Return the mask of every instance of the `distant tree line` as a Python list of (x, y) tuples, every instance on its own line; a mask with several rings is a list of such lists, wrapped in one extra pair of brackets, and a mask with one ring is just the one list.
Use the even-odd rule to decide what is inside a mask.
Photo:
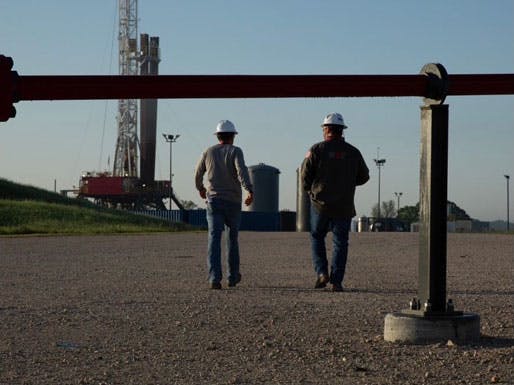
[(390, 201), (383, 201), (381, 204), (380, 210), (380, 214), (379, 216), (378, 207), (378, 203), (373, 206), (371, 212), (371, 216), (375, 218), (394, 218), (396, 215), (396, 208), (395, 204), (393, 200), (388, 200)]
[[(381, 218), (395, 218), (410, 224), (419, 221), (419, 202), (413, 206), (404, 206), (397, 210), (394, 200), (381, 202), (380, 215)], [(447, 219), (450, 221), (461, 220), (471, 220), (470, 216), (454, 202), (448, 201), (448, 215)], [(371, 216), (377, 218), (378, 216), (378, 204), (376, 204), (372, 207)]]
[(190, 200), (180, 200), (181, 203), (185, 210), (189, 210), (198, 209), (198, 208), (197, 204)]

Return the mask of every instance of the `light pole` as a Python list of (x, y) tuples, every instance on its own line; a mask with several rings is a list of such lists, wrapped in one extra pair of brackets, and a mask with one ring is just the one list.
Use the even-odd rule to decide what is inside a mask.
[(400, 197), (401, 197), (403, 193), (401, 192), (394, 192), (394, 193), (397, 198), (397, 215), (398, 217), (398, 213), (400, 208)]
[(170, 145), (170, 160), (169, 175), (170, 179), (169, 192), (169, 210), (173, 209), (172, 208), (172, 197), (173, 193), (172, 178), (173, 174), (172, 173), (172, 144), (176, 142), (180, 135), (166, 134), (162, 133), (164, 134), (162, 134), (165, 139)]
[(380, 159), (378, 155), (379, 155), (379, 151), (377, 149), (377, 157), (374, 161), (378, 169), (378, 176), (379, 174), (378, 183), (378, 211), (377, 220), (380, 219), (380, 192), (381, 174), (381, 167), (385, 164), (386, 160), (387, 159)]
[(510, 225), (509, 208), (509, 186), (510, 176), (508, 175), (504, 175), (505, 179), (506, 178), (507, 204), (507, 228), (506, 226), (507, 231), (508, 233), (510, 229)]

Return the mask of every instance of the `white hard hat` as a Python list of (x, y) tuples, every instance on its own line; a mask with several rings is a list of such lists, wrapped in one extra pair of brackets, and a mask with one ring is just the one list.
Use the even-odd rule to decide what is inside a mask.
[(217, 125), (215, 135), (219, 133), (232, 133), (236, 134), (238, 133), (235, 128), (234, 124), (231, 121), (227, 120), (221, 120)]
[(322, 126), (322, 127), (326, 125), (333, 125), (342, 126), (343, 130), (344, 129), (348, 127), (344, 124), (344, 121), (343, 116), (339, 113), (331, 113), (325, 116)]

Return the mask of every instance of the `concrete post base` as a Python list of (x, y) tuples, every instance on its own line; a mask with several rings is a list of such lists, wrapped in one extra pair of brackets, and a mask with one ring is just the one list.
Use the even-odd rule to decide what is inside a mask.
[(384, 340), (392, 342), (404, 342), (416, 344), (421, 344), (452, 341), (456, 343), (463, 344), (478, 342), (480, 337), (480, 318), (478, 314), (470, 313), (464, 313), (459, 315), (424, 317), (397, 312), (399, 313), (390, 313), (386, 315), (384, 329)]

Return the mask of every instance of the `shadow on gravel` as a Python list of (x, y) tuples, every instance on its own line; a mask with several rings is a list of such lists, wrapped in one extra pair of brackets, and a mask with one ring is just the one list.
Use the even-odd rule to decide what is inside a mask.
[(329, 289), (317, 289), (304, 287), (282, 286), (254, 286), (251, 288), (261, 290), (284, 291), (291, 292), (302, 292), (306, 293), (313, 292), (320, 292), (320, 293), (329, 291)]
[[(252, 288), (259, 289), (278, 291), (283, 291), (306, 292), (316, 292), (321, 293), (332, 292), (330, 284), (324, 289), (319, 289), (304, 287), (282, 286), (273, 286), (255, 286)], [(383, 289), (370, 289), (348, 288), (345, 287), (342, 293), (359, 293), (382, 294), (403, 294), (411, 296), (417, 291), (413, 290)]]
[[(368, 288), (347, 288), (345, 287), (343, 292), (350, 293), (384, 294), (389, 295), (389, 294), (414, 295), (417, 293), (417, 289), (386, 289), (382, 288), (378, 289)], [(307, 292), (322, 292), (331, 291), (329, 285), (323, 289), (316, 289), (308, 287), (281, 286), (273, 285), (265, 286), (262, 285), (258, 286), (254, 286), (254, 288), (259, 289), (280, 290), (284, 291)], [(456, 295), (472, 295), (495, 296), (514, 296), (514, 291), (500, 291), (486, 290), (482, 291), (452, 290), (447, 294)]]
[(479, 343), (476, 346), (483, 348), (509, 348), (514, 346), (514, 339), (512, 338), (493, 337), (484, 335), (481, 335)]
[(457, 290), (453, 290), (449, 292), (449, 294), (468, 295), (475, 295), (496, 296), (496, 295), (503, 296), (510, 296), (514, 295), (514, 291), (496, 291), (492, 290), (476, 291), (470, 291), (466, 290), (462, 291)]
[(344, 291), (349, 292), (360, 293), (381, 294), (404, 294), (412, 296), (416, 293), (416, 289), (383, 289), (362, 288), (345, 288)]

